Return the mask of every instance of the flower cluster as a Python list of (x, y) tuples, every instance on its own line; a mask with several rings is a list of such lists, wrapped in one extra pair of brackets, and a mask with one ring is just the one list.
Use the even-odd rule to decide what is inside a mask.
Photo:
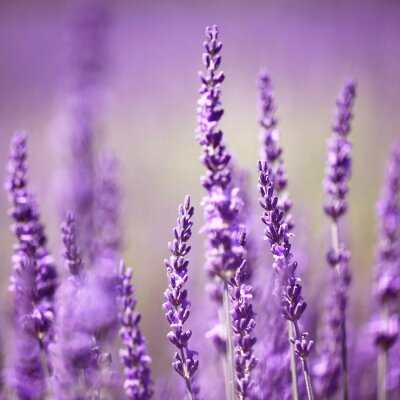
[(222, 285), (231, 278), (241, 263), (245, 255), (245, 250), (238, 244), (238, 233), (242, 228), (238, 215), (242, 207), (242, 202), (239, 196), (239, 189), (232, 187), (232, 173), (230, 165), (231, 156), (224, 145), (222, 132), (218, 127), (218, 123), (223, 114), (220, 97), (221, 93), (221, 84), (224, 79), (224, 73), (218, 71), (221, 63), (221, 54), (222, 44), (218, 39), (218, 29), (215, 25), (206, 29), (206, 39), (204, 46), (203, 60), (206, 70), (206, 74), (200, 72), (200, 79), (202, 83), (198, 105), (198, 130), (197, 139), (202, 148), (201, 160), (207, 169), (206, 175), (202, 177), (202, 183), (208, 194), (203, 198), (204, 213), (206, 222), (202, 231), (208, 234), (208, 247), (206, 253), (206, 269), (213, 281), (210, 291), (213, 298), (222, 303)]
[(328, 143), (328, 153), (326, 174), (324, 184), (327, 197), (324, 208), (326, 213), (333, 219), (336, 220), (346, 213), (347, 207), (346, 196), (348, 192), (348, 182), (350, 178), (352, 169), (351, 152), (352, 147), (347, 137), (350, 131), (350, 125), (352, 118), (352, 110), (355, 99), (356, 91), (356, 83), (352, 80), (347, 80), (341, 90), (337, 99), (334, 120), (332, 127), (333, 133)]
[(119, 291), (120, 313), (120, 335), (124, 348), (120, 350), (120, 359), (123, 366), (125, 375), (124, 388), (126, 395), (129, 400), (146, 400), (152, 398), (153, 394), (150, 366), (151, 360), (148, 354), (146, 344), (146, 340), (140, 330), (139, 326), (141, 315), (135, 311), (137, 300), (136, 300), (134, 288), (131, 282), (132, 276), (132, 270), (126, 267), (122, 261), (119, 268)]
[[(295, 332), (295, 336), (291, 339), (296, 353), (303, 363), (303, 369), (306, 379), (309, 380), (307, 361), (308, 356), (313, 346), (313, 341), (308, 338), (307, 332), (301, 332), (298, 323), (307, 306), (302, 294), (302, 287), (300, 279), (294, 275), (297, 267), (297, 263), (293, 258), (291, 251), (290, 235), (288, 231), (288, 226), (285, 222), (284, 213), (278, 205), (278, 199), (274, 192), (274, 185), (270, 177), (270, 172), (267, 161), (258, 161), (258, 167), (259, 177), (258, 186), (260, 198), (259, 203), (263, 210), (262, 222), (266, 225), (264, 232), (266, 240), (269, 242), (274, 261), (273, 265), (278, 277), (278, 283), (276, 291), (281, 300), (282, 308), (282, 314), (285, 319), (292, 322)], [(307, 391), (312, 393), (312, 388), (307, 385)]]
[(164, 261), (167, 271), (169, 285), (164, 295), (166, 301), (163, 305), (171, 330), (168, 334), (168, 338), (173, 345), (178, 349), (174, 357), (173, 368), (185, 381), (188, 393), (191, 398), (198, 394), (193, 392), (193, 379), (194, 375), (198, 369), (199, 362), (195, 357), (197, 353), (189, 349), (189, 341), (192, 335), (192, 330), (185, 330), (184, 325), (190, 315), (190, 304), (187, 291), (184, 286), (188, 279), (188, 270), (189, 262), (186, 257), (190, 250), (188, 242), (192, 234), (192, 228), (193, 224), (192, 219), (194, 213), (194, 209), (190, 203), (190, 197), (186, 196), (184, 204), (179, 206), (178, 224), (174, 229), (174, 241), (169, 243), (169, 249), (171, 253), (170, 258)]
[(232, 329), (234, 336), (234, 351), (236, 375), (236, 389), (240, 400), (246, 399), (254, 386), (254, 380), (250, 377), (257, 363), (253, 349), (256, 342), (254, 331), (256, 325), (255, 318), (255, 313), (251, 301), (253, 297), (251, 286), (243, 284), (245, 271), (246, 262), (244, 260), (242, 265), (238, 268), (235, 274), (231, 279), (230, 284), (230, 291), (232, 306), (231, 310), (232, 320)]

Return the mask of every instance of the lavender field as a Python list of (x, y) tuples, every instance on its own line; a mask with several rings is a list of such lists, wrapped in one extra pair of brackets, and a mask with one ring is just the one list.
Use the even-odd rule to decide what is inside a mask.
[(400, 7), (395, 1), (203, 1), (123, 1), (91, 0), (55, 2), (40, 0), (33, 2), (3, 0), (0, 4), (0, 174), (4, 189), (0, 201), (0, 318), (0, 400), (91, 399), (400, 399), (400, 343), (398, 339), (400, 302), (400, 119), (400, 81), (397, 64), (400, 59)]

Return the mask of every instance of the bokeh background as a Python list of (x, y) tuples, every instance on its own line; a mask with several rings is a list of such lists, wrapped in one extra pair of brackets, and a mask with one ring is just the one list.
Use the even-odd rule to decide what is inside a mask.
[[(186, 193), (190, 193), (197, 208), (195, 233), (202, 224), (200, 201), (203, 194), (198, 178), (204, 171), (198, 160), (200, 149), (195, 139), (197, 94), (199, 86), (197, 71), (202, 68), (201, 57), (205, 25), (219, 24), (224, 47), (222, 65), (227, 77), (223, 87), (223, 103), (225, 110), (222, 127), (236, 163), (250, 171), (252, 196), (257, 197), (255, 170), (258, 155), (257, 96), (255, 81), (259, 68), (264, 65), (271, 71), (275, 85), (284, 155), (288, 171), (290, 192), (294, 202), (294, 217), (301, 224), (296, 234), (308, 255), (309, 265), (305, 287), (309, 300), (318, 302), (325, 287), (321, 284), (328, 271), (324, 256), (328, 243), (328, 228), (322, 211), (323, 195), (321, 183), (334, 102), (339, 87), (345, 77), (354, 77), (359, 84), (353, 128), (354, 166), (350, 197), (350, 210), (346, 223), (346, 240), (352, 252), (353, 288), (351, 304), (354, 327), (366, 321), (373, 300), (370, 289), (374, 265), (374, 249), (376, 237), (375, 209), (390, 145), (399, 136), (400, 116), (400, 2), (383, 0), (289, 1), (220, 0), (208, 1), (121, 1), (110, 2), (110, 22), (107, 47), (108, 57), (105, 84), (106, 102), (101, 112), (103, 124), (97, 140), (98, 147), (112, 149), (120, 160), (123, 191), (124, 257), (134, 268), (140, 310), (143, 314), (143, 331), (147, 335), (157, 377), (168, 371), (172, 349), (164, 337), (167, 327), (161, 309), (166, 281), (163, 259), (168, 255), (167, 246), (175, 220), (177, 206)], [(29, 133), (29, 159), (31, 184), (37, 195), (48, 230), (53, 253), (59, 260), (59, 197), (56, 190), (61, 184), (58, 172), (63, 165), (65, 148), (62, 144), (68, 58), (68, 32), (74, 7), (72, 2), (0, 0), (0, 181), (5, 181), (8, 146), (12, 132), (19, 128)], [(8, 231), (7, 198), (4, 190), (0, 197), (0, 306), (3, 316), (11, 303), (7, 290), (13, 237)], [(200, 292), (205, 280), (203, 269), (203, 238), (196, 234), (191, 261), (193, 290)], [(267, 252), (259, 234), (260, 250)]]

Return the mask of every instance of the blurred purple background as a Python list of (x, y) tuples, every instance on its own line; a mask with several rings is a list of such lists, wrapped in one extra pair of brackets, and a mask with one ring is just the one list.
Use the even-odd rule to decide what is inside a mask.
[[(103, 131), (98, 138), (99, 147), (110, 147), (121, 160), (124, 197), (125, 260), (134, 268), (144, 332), (148, 337), (158, 376), (169, 368), (168, 360), (172, 352), (164, 336), (167, 326), (161, 311), (162, 295), (166, 282), (163, 260), (168, 254), (166, 246), (174, 224), (177, 206), (186, 193), (192, 193), (194, 205), (199, 205), (203, 192), (198, 179), (203, 170), (198, 160), (199, 148), (195, 139), (197, 91), (204, 29), (207, 24), (219, 24), (224, 45), (223, 66), (227, 78), (223, 86), (223, 104), (226, 111), (222, 126), (236, 162), (251, 171), (255, 198), (255, 167), (258, 156), (257, 97), (255, 81), (259, 68), (264, 65), (271, 71), (275, 84), (282, 137), (289, 177), (290, 191), (295, 204), (294, 216), (306, 229), (296, 232), (309, 251), (314, 287), (311, 282), (306, 288), (310, 297), (320, 294), (313, 274), (323, 275), (328, 271), (323, 254), (327, 248), (327, 230), (321, 204), (323, 200), (322, 181), (327, 137), (330, 133), (331, 115), (337, 91), (344, 77), (351, 76), (358, 81), (359, 89), (352, 135), (354, 146), (354, 171), (351, 188), (347, 235), (353, 255), (351, 264), (354, 272), (352, 306), (357, 322), (363, 321), (363, 312), (370, 303), (369, 287), (374, 263), (375, 219), (374, 212), (390, 144), (399, 135), (400, 117), (400, 3), (393, 1), (176, 1), (112, 1), (108, 49), (109, 55), (106, 102)], [(0, 170), (1, 181), (5, 180), (8, 145), (12, 133), (16, 128), (29, 132), (30, 177), (48, 227), (53, 253), (59, 257), (57, 188), (60, 184), (58, 172), (64, 161), (62, 142), (68, 56), (67, 34), (71, 18), (71, 2), (1, 0), (0, 5)], [(0, 227), (1, 300), (3, 311), (8, 305), (7, 281), (9, 276), (12, 236), (8, 232), (7, 201), (5, 191), (0, 197)], [(199, 289), (204, 282), (202, 247), (203, 238), (196, 235), (192, 257), (193, 281)], [(197, 207), (196, 232), (201, 225), (201, 208)]]

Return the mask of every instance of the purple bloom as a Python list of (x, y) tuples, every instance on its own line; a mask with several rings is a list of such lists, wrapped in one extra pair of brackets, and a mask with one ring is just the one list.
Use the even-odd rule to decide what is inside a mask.
[(152, 398), (153, 394), (153, 383), (151, 379), (151, 372), (149, 366), (151, 359), (147, 353), (146, 340), (142, 334), (139, 327), (141, 316), (135, 309), (137, 301), (135, 295), (135, 290), (131, 282), (132, 272), (131, 268), (126, 268), (123, 262), (121, 262), (119, 272), (119, 292), (120, 314), (120, 335), (124, 348), (120, 350), (120, 359), (123, 366), (125, 375), (124, 388), (127, 398), (131, 400), (146, 400)]
[(346, 213), (347, 207), (346, 196), (348, 192), (348, 182), (350, 178), (352, 165), (351, 156), (351, 144), (347, 138), (350, 131), (350, 123), (353, 117), (352, 110), (355, 99), (356, 91), (356, 83), (352, 80), (347, 80), (341, 90), (337, 99), (333, 125), (333, 133), (328, 143), (328, 153), (326, 174), (324, 184), (327, 197), (325, 204), (325, 212), (334, 220), (336, 220)]
[(340, 307), (340, 348), (341, 356), (344, 398), (348, 400), (349, 394), (347, 348), (347, 336), (346, 319), (347, 299), (351, 276), (349, 268), (350, 253), (346, 249), (340, 237), (340, 229), (339, 222), (348, 209), (347, 202), (348, 185), (351, 174), (352, 163), (351, 156), (351, 144), (347, 138), (350, 132), (350, 123), (352, 119), (352, 109), (354, 104), (356, 92), (356, 83), (352, 80), (346, 80), (337, 98), (332, 128), (333, 132), (328, 144), (327, 168), (324, 183), (327, 198), (324, 205), (325, 213), (331, 218), (332, 240), (332, 248), (328, 251), (327, 258), (328, 264), (337, 271), (335, 294), (338, 293), (338, 299)]
[(281, 311), (284, 318), (293, 323), (295, 337), (291, 338), (296, 353), (302, 363), (309, 399), (313, 398), (312, 390), (309, 375), (307, 359), (310, 351), (313, 345), (313, 341), (307, 338), (307, 332), (300, 332), (299, 321), (307, 306), (302, 295), (302, 291), (301, 280), (295, 276), (295, 271), (297, 267), (297, 262), (292, 258), (289, 227), (286, 223), (284, 213), (278, 204), (278, 198), (274, 193), (274, 185), (271, 180), (269, 167), (266, 161), (258, 161), (259, 181), (258, 187), (260, 195), (259, 202), (264, 211), (261, 219), (266, 226), (265, 231), (265, 238), (269, 243), (274, 260), (273, 267), (277, 274), (277, 285), (276, 292), (280, 298), (281, 302)]
[(288, 195), (285, 191), (287, 187), (288, 180), (285, 166), (282, 158), (283, 150), (279, 145), (280, 135), (279, 131), (277, 127), (278, 121), (275, 115), (276, 107), (272, 82), (269, 72), (265, 70), (261, 70), (258, 77), (259, 99), (259, 104), (260, 114), (259, 123), (261, 130), (260, 134), (261, 150), (261, 159), (267, 161), (269, 166), (271, 179), (274, 185), (274, 189), (277, 193), (279, 206), (285, 214), (286, 223), (290, 232), (294, 228), (294, 223), (290, 213), (292, 207), (292, 203)]
[(60, 286), (57, 296), (57, 310), (56, 341), (52, 347), (52, 354), (55, 361), (53, 378), (53, 391), (59, 400), (76, 400), (96, 398), (96, 394), (100, 387), (100, 364), (102, 355), (94, 334), (82, 328), (81, 319), (85, 318), (84, 311), (88, 304), (80, 301), (86, 289), (87, 278), (79, 247), (77, 243), (75, 216), (70, 212), (61, 227), (62, 240), (64, 245), (63, 254), (66, 268), (69, 273)]
[(167, 319), (170, 324), (171, 330), (167, 335), (169, 340), (179, 351), (175, 353), (173, 365), (174, 369), (185, 381), (189, 399), (197, 397), (199, 393), (195, 393), (193, 389), (194, 375), (199, 367), (199, 362), (195, 357), (197, 353), (189, 349), (189, 341), (192, 335), (192, 330), (185, 330), (184, 326), (190, 315), (190, 304), (187, 291), (184, 286), (188, 280), (188, 270), (189, 262), (186, 257), (192, 247), (187, 244), (192, 234), (192, 220), (194, 209), (190, 204), (190, 197), (186, 196), (184, 204), (179, 206), (178, 224), (174, 229), (174, 241), (168, 244), (171, 254), (170, 258), (164, 261), (167, 271), (169, 285), (164, 294), (166, 301), (163, 305)]
[(27, 254), (22, 248), (14, 253), (12, 260), (14, 273), (13, 280), (14, 304), (15, 332), (15, 352), (13, 370), (13, 379), (12, 384), (15, 386), (18, 399), (23, 400), (39, 400), (43, 398), (46, 389), (45, 376), (45, 371), (43, 366), (40, 345), (38, 341), (37, 334), (38, 325), (36, 317), (40, 316), (36, 303), (36, 268), (34, 259)]
[(78, 224), (78, 238), (85, 256), (91, 256), (93, 252), (94, 220), (93, 210), (95, 198), (95, 139), (98, 132), (102, 113), (102, 104), (106, 63), (106, 40), (108, 32), (109, 18), (108, 7), (105, 1), (83, 0), (77, 7), (76, 13), (73, 23), (73, 31), (71, 35), (71, 94), (69, 115), (70, 121), (68, 141), (70, 149), (69, 182), (67, 188), (66, 197), (70, 199), (69, 205), (77, 217)]
[(242, 202), (238, 195), (238, 188), (232, 188), (232, 174), (230, 162), (231, 156), (227, 150), (223, 141), (223, 133), (218, 127), (218, 123), (223, 114), (220, 97), (221, 93), (221, 84), (224, 79), (224, 74), (220, 71), (222, 43), (218, 41), (218, 30), (216, 26), (206, 27), (206, 35), (207, 39), (204, 43), (203, 61), (206, 68), (206, 73), (200, 72), (200, 79), (202, 83), (198, 105), (198, 130), (197, 139), (202, 148), (201, 160), (207, 169), (207, 173), (202, 178), (202, 183), (208, 194), (203, 200), (204, 212), (206, 223), (202, 229), (208, 236), (208, 246), (206, 252), (206, 269), (212, 279), (211, 296), (218, 301), (222, 303), (222, 287), (234, 274), (237, 268), (241, 265), (245, 252), (238, 242), (238, 234), (242, 228), (238, 216), (240, 210), (242, 206)]
[[(16, 329), (19, 333), (20, 338), (16, 353), (16, 363), (19, 364), (19, 357), (25, 357), (24, 348), (31, 346), (35, 347), (28, 335), (35, 338), (46, 354), (47, 367), (50, 368), (50, 360), (47, 353), (48, 347), (53, 339), (54, 297), (57, 286), (57, 273), (53, 259), (47, 249), (47, 240), (34, 197), (27, 187), (27, 167), (26, 163), (27, 155), (26, 135), (22, 133), (17, 133), (12, 137), (10, 159), (8, 167), (9, 177), (6, 186), (11, 206), (9, 214), (15, 222), (11, 225), (11, 230), (16, 236), (18, 241), (14, 248), (14, 271), (11, 281), (11, 289), (15, 294)], [(34, 356), (40, 358), (40, 352), (35, 352), (32, 348), (30, 360), (39, 368), (35, 374), (39, 380), (40, 374), (41, 359), (33, 360)], [(20, 382), (16, 384), (29, 385), (29, 381), (23, 382), (27, 377), (22, 375), (15, 378)], [(26, 339), (30, 344), (23, 343)], [(18, 375), (19, 366), (16, 366)]]
[(231, 279), (230, 284), (232, 327), (234, 338), (234, 353), (236, 377), (236, 389), (239, 399), (247, 399), (254, 385), (254, 380), (251, 375), (257, 363), (254, 353), (254, 347), (256, 340), (254, 333), (254, 329), (256, 325), (255, 318), (255, 313), (252, 306), (251, 301), (253, 297), (251, 286), (243, 284), (244, 278), (245, 260), (238, 269), (235, 274)]

